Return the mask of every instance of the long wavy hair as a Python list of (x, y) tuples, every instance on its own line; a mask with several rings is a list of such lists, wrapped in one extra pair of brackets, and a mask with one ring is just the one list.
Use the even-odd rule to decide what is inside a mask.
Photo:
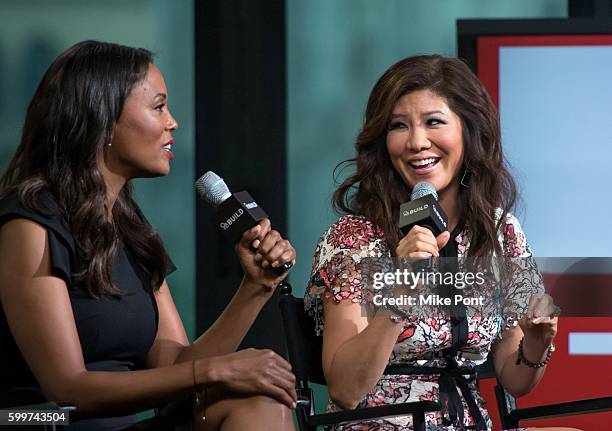
[(144, 79), (154, 55), (148, 50), (94, 41), (85, 41), (76, 44), (61, 54), (50, 66), (43, 77), (28, 108), (20, 143), (0, 182), (0, 192), (3, 196), (15, 190), (23, 207), (42, 212), (39, 195), (45, 190), (53, 195), (72, 231), (84, 264), (74, 276), (94, 298), (104, 295), (118, 296), (121, 292), (112, 282), (112, 265), (120, 238), (133, 254), (151, 281), (149, 289), (158, 290), (164, 278), (168, 258), (158, 234), (144, 219), (132, 197), (131, 183), (127, 183), (120, 192), (112, 209), (112, 222), (108, 218), (107, 196), (105, 182), (99, 167), (106, 146), (111, 142), (115, 126), (122, 112), (126, 100), (134, 86)]
[[(459, 176), (467, 169), (470, 175), (469, 186), (460, 188), (459, 197), (460, 218), (470, 237), (469, 256), (486, 256), (493, 252), (501, 256), (501, 247), (497, 239), (497, 235), (507, 214), (514, 205), (517, 197), (516, 185), (509, 171), (502, 152), (498, 112), (482, 84), (465, 63), (460, 60), (436, 55), (411, 57), (400, 61), (389, 68), (376, 83), (368, 100), (363, 127), (359, 134), (355, 145), (357, 154), (355, 158), (341, 162), (335, 169), (349, 165), (356, 165), (355, 172), (343, 181), (333, 195), (332, 202), (336, 211), (364, 216), (382, 228), (393, 251), (402, 237), (398, 228), (399, 206), (409, 199), (411, 191), (393, 167), (386, 145), (386, 134), (393, 109), (402, 96), (417, 90), (428, 90), (445, 99), (451, 110), (461, 119), (464, 160)], [(502, 214), (496, 214), (497, 208), (501, 208)]]

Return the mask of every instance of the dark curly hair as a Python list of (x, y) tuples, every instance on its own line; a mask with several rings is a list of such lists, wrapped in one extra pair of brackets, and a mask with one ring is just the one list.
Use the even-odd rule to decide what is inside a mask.
[(6, 171), (0, 180), (2, 196), (16, 190), (20, 201), (25, 207), (41, 212), (39, 195), (43, 190), (52, 194), (69, 224), (86, 264), (76, 275), (76, 283), (82, 283), (92, 296), (119, 295), (119, 289), (112, 283), (111, 274), (112, 264), (120, 237), (135, 256), (144, 272), (150, 277), (152, 290), (158, 289), (163, 281), (168, 259), (159, 235), (144, 219), (132, 197), (130, 182), (123, 187), (112, 209), (112, 221), (108, 220), (107, 196), (105, 183), (98, 164), (106, 145), (111, 142), (113, 131), (132, 88), (144, 78), (154, 55), (148, 50), (95, 41), (85, 41), (76, 44), (65, 51), (51, 64), (42, 79), (28, 108), (20, 143)]
[[(432, 55), (411, 57), (400, 61), (389, 68), (376, 83), (369, 97), (363, 127), (356, 140), (357, 157), (340, 163), (335, 169), (348, 165), (356, 165), (355, 173), (342, 182), (333, 197), (333, 204), (336, 211), (364, 216), (382, 228), (392, 249), (396, 247), (401, 237), (397, 224), (400, 204), (409, 199), (410, 191), (393, 166), (386, 148), (386, 134), (392, 112), (398, 100), (404, 95), (413, 91), (426, 89), (445, 99), (451, 109), (461, 119), (464, 159), (460, 175), (467, 169), (470, 174), (469, 187), (461, 187), (459, 194), (460, 218), (470, 237), (469, 256), (485, 256), (494, 251), (501, 255), (501, 247), (497, 239), (497, 235), (507, 214), (514, 205), (517, 197), (516, 185), (508, 169), (502, 150), (498, 112), (482, 84), (465, 63), (457, 59)], [(501, 217), (495, 212), (498, 207), (502, 210)]]

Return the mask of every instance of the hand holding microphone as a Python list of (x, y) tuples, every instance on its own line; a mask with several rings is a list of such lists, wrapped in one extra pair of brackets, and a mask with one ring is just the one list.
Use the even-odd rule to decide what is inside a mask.
[(399, 224), (400, 229), (404, 236), (398, 244), (395, 251), (397, 256), (405, 257), (413, 259), (423, 259), (439, 256), (439, 250), (443, 248), (450, 238), (447, 217), (438, 202), (438, 196), (432, 184), (423, 182), (415, 185), (412, 192), (410, 201), (401, 205), (400, 209)]
[(295, 261), (295, 251), (291, 244), (276, 231), (271, 229), (271, 225), (267, 215), (247, 191), (243, 191), (232, 194), (223, 180), (211, 170), (196, 181), (195, 186), (199, 195), (216, 209), (217, 224), (226, 238), (236, 244), (235, 249), (245, 274), (245, 281), (257, 284), (264, 287), (264, 291), (271, 293), (274, 289), (286, 276), (288, 271), (293, 265)]
[(258, 224), (244, 233), (240, 241), (236, 244), (235, 249), (245, 274), (245, 281), (254, 283), (262, 286), (266, 292), (272, 293), (277, 285), (286, 277), (288, 269), (292, 267), (296, 256), (295, 251), (291, 244), (276, 231), (271, 229), (270, 219), (265, 218)]

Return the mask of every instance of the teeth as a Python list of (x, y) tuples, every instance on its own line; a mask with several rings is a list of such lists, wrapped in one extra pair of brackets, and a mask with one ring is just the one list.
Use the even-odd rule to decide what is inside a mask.
[(163, 149), (167, 150), (171, 150), (172, 145), (170, 144), (166, 144), (168, 145), (163, 146)]
[(430, 158), (426, 159), (414, 161), (411, 161), (410, 164), (416, 167), (421, 167), (435, 162), (437, 160), (434, 158)]

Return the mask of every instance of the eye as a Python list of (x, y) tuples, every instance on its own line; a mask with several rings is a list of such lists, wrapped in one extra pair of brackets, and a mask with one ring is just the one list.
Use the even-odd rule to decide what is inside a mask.
[(394, 130), (404, 128), (408, 127), (407, 126), (407, 125), (400, 121), (392, 121), (388, 126), (388, 130)]
[(164, 108), (167, 105), (164, 103), (162, 103), (158, 105), (154, 108), (156, 111), (163, 112)]
[(443, 125), (447, 123), (443, 120), (438, 118), (429, 118), (427, 121), (427, 125), (430, 126), (432, 126)]

